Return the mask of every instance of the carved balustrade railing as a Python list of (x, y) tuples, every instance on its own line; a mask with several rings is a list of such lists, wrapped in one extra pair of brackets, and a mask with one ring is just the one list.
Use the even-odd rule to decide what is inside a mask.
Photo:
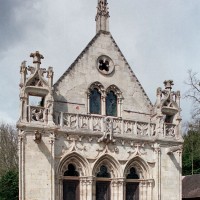
[(164, 125), (164, 129), (163, 133), (164, 131), (164, 136), (165, 138), (169, 138), (172, 137), (172, 138), (176, 137), (176, 135), (177, 129), (176, 131), (177, 128), (175, 124), (169, 123), (165, 123)]
[(47, 111), (44, 107), (36, 106), (28, 106), (27, 108), (27, 112), (28, 116), (27, 118), (28, 122), (46, 122), (47, 120)]
[(139, 122), (128, 120), (124, 120), (120, 118), (101, 116), (78, 114), (64, 113), (60, 112), (62, 113), (58, 113), (54, 116), (54, 120), (58, 126), (59, 124), (62, 129), (75, 130), (86, 130), (89, 132), (107, 132), (111, 133), (115, 135), (129, 135), (142, 136), (146, 136), (150, 137), (156, 135), (155, 129), (156, 127), (157, 126), (153, 123)]

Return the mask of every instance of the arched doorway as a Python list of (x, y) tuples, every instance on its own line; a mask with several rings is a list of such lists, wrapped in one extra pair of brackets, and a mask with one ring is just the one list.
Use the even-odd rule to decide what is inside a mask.
[(80, 198), (80, 191), (79, 187), (80, 183), (79, 178), (79, 173), (80, 172), (76, 171), (76, 166), (72, 164), (70, 164), (69, 163), (68, 168), (64, 173), (63, 184), (63, 200), (79, 200)]

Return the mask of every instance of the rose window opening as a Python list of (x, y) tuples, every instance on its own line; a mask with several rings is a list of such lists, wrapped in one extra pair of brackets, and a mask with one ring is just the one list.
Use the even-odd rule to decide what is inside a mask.
[(103, 55), (105, 56), (100, 56), (97, 60), (97, 68), (99, 72), (105, 75), (111, 74), (114, 70), (114, 64), (111, 58), (107, 56)]

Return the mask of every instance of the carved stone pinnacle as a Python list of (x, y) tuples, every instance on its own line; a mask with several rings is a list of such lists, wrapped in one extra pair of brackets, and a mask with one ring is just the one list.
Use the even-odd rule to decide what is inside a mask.
[(37, 63), (41, 64), (41, 59), (44, 59), (43, 55), (39, 53), (39, 51), (34, 52), (36, 53), (32, 53), (31, 52), (30, 57), (33, 57), (33, 63)]

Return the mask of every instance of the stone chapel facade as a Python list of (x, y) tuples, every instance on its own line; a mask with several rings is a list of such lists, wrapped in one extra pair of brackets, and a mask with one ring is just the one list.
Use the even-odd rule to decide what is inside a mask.
[[(57, 82), (53, 86), (53, 70), (51, 66), (47, 69), (41, 67), (41, 60), (43, 56), (37, 51), (30, 55), (33, 59), (33, 65), (27, 68), (25, 60), (21, 65), (20, 98), (20, 118), (17, 124), (19, 131), (19, 199), (24, 200), (181, 200), (181, 184), (182, 180), (181, 169), (182, 145), (180, 107), (180, 92), (172, 90), (173, 81), (164, 81), (165, 89), (158, 88), (156, 93), (157, 99), (153, 106), (141, 85), (113, 38), (109, 30), (109, 16), (107, 0), (98, 0), (96, 20), (96, 34), (87, 46)], [(37, 104), (31, 102), (36, 98), (41, 102)]]

